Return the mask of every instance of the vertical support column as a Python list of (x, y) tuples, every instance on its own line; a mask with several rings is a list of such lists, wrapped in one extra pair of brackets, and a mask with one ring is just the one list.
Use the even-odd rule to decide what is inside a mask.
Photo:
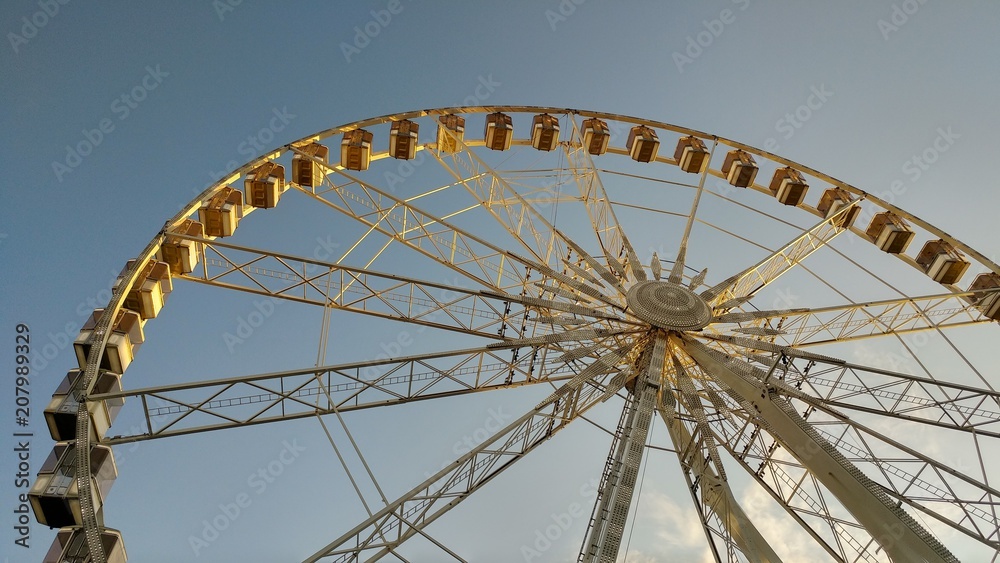
[(639, 364), (649, 363), (637, 378), (633, 392), (634, 398), (626, 404), (626, 410), (612, 446), (595, 509), (584, 544), (578, 559), (582, 563), (615, 563), (632, 502), (633, 495), (651, 422), (663, 367), (666, 339), (659, 335), (655, 344), (643, 352)]

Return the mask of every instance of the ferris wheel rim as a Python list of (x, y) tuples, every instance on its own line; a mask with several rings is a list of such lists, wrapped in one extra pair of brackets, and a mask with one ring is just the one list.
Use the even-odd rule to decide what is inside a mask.
[[(563, 108), (532, 106), (473, 106), (432, 109), (398, 113), (358, 121), (323, 130), (286, 144), (247, 162), (204, 190), (171, 219), (166, 222), (163, 228), (150, 242), (136, 261), (137, 266), (127, 273), (124, 284), (114, 295), (104, 313), (109, 322), (121, 310), (124, 296), (132, 287), (138, 275), (138, 265), (152, 258), (164, 240), (169, 229), (192, 215), (203, 202), (220, 189), (230, 183), (232, 178), (241, 176), (263, 163), (290, 152), (306, 143), (325, 139), (334, 135), (373, 125), (420, 117), (454, 114), (476, 114), (502, 112), (530, 114), (545, 113), (605, 119), (651, 127), (711, 140), (796, 169), (849, 192), (886, 210), (897, 214), (952, 244), (989, 270), (1000, 275), (1000, 267), (982, 254), (943, 231), (907, 212), (862, 190), (793, 161), (741, 143), (692, 129), (656, 121), (615, 114)], [(105, 334), (104, 342), (93, 349), (99, 350), (95, 361), (88, 357), (87, 370), (96, 374), (107, 338)], [(78, 435), (78, 447), (88, 448), (89, 436), (85, 432)], [(78, 420), (84, 420), (88, 414), (82, 400)], [(954, 293), (962, 293), (958, 288), (945, 287)], [(89, 461), (86, 456), (81, 456), (83, 466)], [(424, 143), (420, 146), (425, 149), (433, 143)]]

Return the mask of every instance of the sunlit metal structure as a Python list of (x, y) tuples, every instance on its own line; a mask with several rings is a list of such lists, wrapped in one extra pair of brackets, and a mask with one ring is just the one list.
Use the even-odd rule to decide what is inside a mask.
[[(1000, 544), (999, 492), (988, 479), (987, 454), (1000, 436), (1000, 397), (985, 375), (979, 384), (949, 380), (948, 373), (917, 375), (859, 363), (827, 350), (922, 331), (944, 334), (959, 327), (997, 328), (1000, 266), (932, 224), (828, 175), (736, 141), (669, 124), (626, 116), (556, 108), (504, 106), (430, 109), (368, 119), (319, 132), (248, 162), (203, 192), (172, 218), (121, 275), (109, 304), (97, 311), (76, 344), (81, 367), (52, 405), (78, 405), (75, 436), (64, 421), (50, 423), (75, 450), (111, 455), (106, 446), (480, 392), (535, 385), (552, 387), (535, 407), (342, 535), (318, 542), (310, 561), (357, 561), (393, 555), (413, 536), (430, 537), (432, 523), (595, 406), (617, 396), (624, 401), (578, 561), (615, 562), (630, 518), (642, 456), (652, 425), (664, 424), (715, 561), (779, 562), (780, 558), (730, 488), (729, 473), (746, 472), (833, 561), (956, 561), (951, 552), (923, 522), (953, 530), (995, 558)], [(144, 387), (107, 373), (123, 373), (142, 338), (142, 327), (185, 282), (275, 298), (477, 337), (479, 346), (230, 378)], [(376, 240), (383, 244), (367, 265), (390, 245), (431, 261), (464, 280), (465, 288), (428, 280), (416, 272), (305, 257), (242, 244), (236, 231), (245, 217), (282, 204), (294, 194), (365, 227), (355, 246)], [(937, 288), (922, 295), (887, 284), (896, 297), (825, 305), (770, 306), (759, 299), (785, 273), (807, 270), (814, 253), (868, 270), (832, 245), (847, 236)], [(757, 202), (751, 211), (797, 231), (750, 264), (727, 256), (728, 272), (704, 271), (690, 241), (696, 224), (724, 239), (735, 229), (699, 215), (708, 197), (732, 203), (726, 190), (743, 190)], [(683, 235), (669, 242), (671, 256), (641, 255), (619, 215), (624, 208), (661, 213), (656, 204), (619, 203), (604, 186), (613, 178), (650, 197), (666, 183), (687, 188), (689, 211), (667, 212), (683, 222)], [(85, 535), (88, 561), (124, 561), (124, 547), (116, 534), (112, 556), (96, 498), (93, 455), (75, 455), (74, 513), (80, 521), (60, 534), (60, 546)], [(973, 440), (968, 467), (955, 468), (872, 423), (885, 418), (936, 427)], [(384, 184), (387, 176), (372, 173), (379, 161), (412, 160), (421, 153), (438, 180), (404, 196)], [(90, 420), (101, 406), (141, 408), (148, 427), (122, 435)], [(519, 151), (550, 159), (530, 167), (506, 167), (503, 154)], [(577, 210), (586, 238), (564, 222), (568, 210)], [(329, 162), (329, 144), (341, 141), (340, 163)], [(143, 306), (142, 315), (127, 308), (130, 300)], [(983, 275), (965, 275), (973, 262)], [(915, 239), (920, 254), (906, 254)]]

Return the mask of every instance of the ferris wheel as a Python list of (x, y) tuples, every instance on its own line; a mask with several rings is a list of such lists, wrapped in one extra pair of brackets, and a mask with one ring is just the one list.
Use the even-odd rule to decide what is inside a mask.
[[(125, 561), (125, 540), (102, 510), (117, 469), (111, 446), (301, 419), (332, 417), (419, 402), (455, 401), (476, 393), (535, 389), (531, 406), (396, 497), (369, 506), (357, 525), (318, 541), (307, 561), (406, 560), (406, 541), (420, 537), (458, 561), (463, 555), (437, 540), (433, 523), (544, 445), (595, 409), (613, 407), (618, 412), (579, 552), (580, 562), (614, 562), (624, 551), (654, 427), (669, 437), (668, 454), (678, 466), (709, 550), (716, 561), (781, 562), (782, 551), (743, 503), (735, 483), (764, 492), (821, 557), (834, 561), (956, 561), (957, 546), (980, 561), (999, 559), (998, 476), (989, 453), (1000, 439), (1000, 398), (985, 367), (1000, 318), (1000, 266), (940, 228), (845, 182), (752, 146), (684, 127), (621, 115), (559, 108), (509, 106), (447, 108), (388, 115), (328, 129), (260, 156), (217, 182), (184, 206), (122, 271), (107, 307), (96, 310), (75, 343), (80, 368), (69, 373), (45, 413), (56, 446), (31, 491), (37, 520), (60, 530), (46, 561)], [(322, 328), (309, 327), (318, 361), (222, 378), (198, 376), (177, 382), (134, 381), (125, 376), (153, 324), (193, 293), (296, 304), (319, 313)], [(355, 357), (330, 334), (340, 329), (377, 341), (384, 326), (412, 327), (383, 354)], [(339, 234), (337, 253), (311, 254), (295, 242), (315, 211)], [(131, 411), (140, 424), (124, 431), (111, 422)], [(292, 220), (277, 213), (295, 205)], [(380, 469), (364, 466), (373, 482)]]

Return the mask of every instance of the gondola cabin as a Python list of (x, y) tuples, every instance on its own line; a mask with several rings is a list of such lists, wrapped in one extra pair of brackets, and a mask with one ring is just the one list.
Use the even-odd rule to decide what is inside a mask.
[(684, 171), (690, 173), (700, 173), (708, 163), (710, 154), (704, 142), (698, 138), (693, 136), (681, 137), (675, 149), (674, 158), (677, 162), (678, 166)]
[[(114, 321), (100, 365), (100, 369), (105, 369), (123, 375), (143, 341), (144, 337), (141, 317), (137, 312), (127, 309), (121, 309)], [(87, 360), (91, 347), (89, 340), (104, 310), (96, 308), (90, 318), (86, 321), (74, 343), (74, 347), (80, 369), (86, 369)]]
[(512, 116), (499, 112), (487, 114), (484, 133), (485, 144), (489, 149), (501, 151), (507, 150), (510, 146), (513, 134)]
[[(167, 234), (156, 255), (157, 259), (167, 263), (173, 276), (192, 272), (197, 265), (203, 248), (203, 243)], [(185, 218), (176, 228), (172, 229), (170, 233), (201, 238), (205, 235), (202, 223)]]
[(776, 170), (769, 187), (770, 191), (776, 198), (780, 202), (785, 205), (794, 206), (801, 204), (804, 199), (808, 189), (808, 185), (800, 172), (790, 167), (785, 167)]
[(367, 130), (361, 129), (356, 129), (344, 133), (341, 145), (341, 166), (347, 170), (360, 171), (367, 170), (370, 164), (371, 158), (371, 145), (373, 138), (373, 134)]
[[(994, 320), (1000, 320), (1000, 290), (992, 292), (977, 294), (972, 297), (972, 299), (978, 309), (987, 317)], [(978, 275), (969, 288), (969, 291), (979, 291), (1000, 288), (1000, 275), (993, 272), (989, 272)]]
[(928, 276), (941, 284), (956, 284), (969, 267), (970, 263), (962, 254), (949, 243), (941, 239), (926, 242), (916, 258), (916, 262), (923, 267)]
[(393, 158), (404, 160), (409, 160), (414, 158), (418, 142), (418, 138), (419, 124), (408, 120), (402, 120), (393, 122), (390, 129), (389, 152)]
[[(60, 528), (70, 526), (82, 526), (83, 522), (77, 476), (77, 450), (74, 442), (57, 442), (49, 456), (42, 465), (28, 494), (29, 500), (38, 522), (49, 527)], [(91, 485), (91, 496), (95, 512), (100, 512), (104, 500), (117, 476), (117, 469), (111, 447), (97, 444), (92, 446), (90, 451)]]
[(590, 155), (603, 155), (607, 151), (611, 135), (608, 125), (605, 121), (595, 118), (591, 118), (583, 121), (581, 126), (583, 138), (583, 144)]
[(655, 160), (658, 151), (659, 143), (658, 137), (656, 133), (652, 128), (642, 125), (638, 125), (633, 127), (630, 131), (627, 142), (627, 148), (630, 156), (634, 161), (647, 163)]
[(444, 153), (453, 153), (457, 151), (464, 140), (464, 133), (465, 121), (464, 117), (458, 115), (448, 114), (439, 117), (436, 138), (438, 151)]
[(533, 117), (531, 135), (531, 144), (536, 149), (544, 151), (551, 151), (558, 145), (560, 128), (558, 118), (548, 114), (540, 114)]
[[(853, 200), (848, 192), (841, 188), (834, 187), (825, 191), (821, 197), (816, 209), (827, 219), (835, 215), (839, 212), (846, 206), (851, 204)], [(836, 222), (836, 227), (841, 228), (850, 228), (860, 213), (861, 209), (859, 205), (854, 205), (852, 208), (844, 212)]]
[[(167, 263), (154, 260), (149, 260), (144, 267), (140, 269), (137, 277), (125, 298), (124, 307), (139, 313), (143, 320), (155, 318), (163, 306), (172, 289), (172, 283), (170, 269)], [(115, 291), (124, 283), (127, 272), (133, 267), (135, 260), (129, 260), (114, 284)]]
[(272, 162), (265, 162), (247, 174), (244, 183), (244, 188), (247, 204), (259, 208), (272, 208), (276, 206), (285, 188), (285, 171), (282, 165)]
[[(56, 441), (67, 441), (76, 439), (76, 427), (79, 404), (78, 392), (83, 392), (79, 387), (82, 383), (82, 370), (75, 369), (69, 371), (54, 393), (44, 412), (44, 417), (52, 439)], [(93, 439), (102, 440), (124, 404), (124, 397), (100, 401), (88, 401), (87, 405)], [(97, 375), (97, 379), (92, 392), (96, 394), (116, 393), (122, 390), (121, 375), (101, 369)]]
[(316, 143), (310, 143), (298, 148), (292, 159), (292, 181), (301, 186), (312, 187), (320, 186), (325, 176), (324, 164), (328, 163), (329, 147)]
[(904, 252), (913, 238), (914, 233), (902, 218), (890, 212), (886, 211), (875, 215), (868, 227), (866, 233), (880, 249), (888, 253), (897, 254)]
[(233, 236), (243, 216), (243, 194), (238, 190), (228, 187), (222, 187), (207, 200), (203, 202), (199, 210), (199, 221), (204, 225), (205, 235), (219, 237)]
[[(95, 560), (91, 555), (84, 527), (66, 527), (59, 530), (47, 553), (43, 559), (43, 563), (91, 563)], [(103, 549), (106, 563), (127, 563), (127, 556), (120, 532), (113, 529), (100, 527), (98, 532)]]
[(728, 182), (734, 187), (745, 188), (752, 185), (759, 169), (752, 155), (745, 151), (737, 149), (727, 153), (721, 171), (726, 177)]

